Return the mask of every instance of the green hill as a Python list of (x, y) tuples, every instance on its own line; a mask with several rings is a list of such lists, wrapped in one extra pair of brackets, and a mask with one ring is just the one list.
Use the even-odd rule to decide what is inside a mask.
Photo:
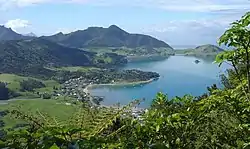
[(176, 55), (177, 54), (181, 54), (187, 56), (196, 56), (194, 57), (209, 59), (214, 60), (214, 59), (218, 53), (220, 53), (224, 51), (223, 49), (217, 46), (209, 44), (205, 45), (202, 45), (197, 47), (193, 49), (187, 49), (179, 50), (175, 50)]
[(127, 63), (126, 62), (125, 58), (116, 54), (112, 54), (100, 55), (96, 53), (92, 52), (88, 52), (74, 48), (65, 47), (49, 41), (39, 38), (35, 38), (37, 39), (30, 40), (8, 41), (4, 41), (0, 42), (0, 73), (12, 73), (29, 75), (33, 75), (46, 74), (46, 76), (52, 76), (53, 71), (43, 67), (53, 67), (74, 66), (107, 66), (121, 64)]
[(208, 54), (217, 53), (217, 54), (224, 51), (223, 49), (217, 46), (209, 44), (205, 45), (199, 46), (194, 49), (194, 53), (207, 53)]
[(88, 29), (84, 30), (78, 30), (78, 31), (67, 34), (60, 33), (50, 36), (43, 36), (42, 38), (65, 45), (65, 46), (81, 48), (98, 47), (120, 47), (135, 48), (142, 47), (146, 48), (150, 50), (154, 50), (154, 48), (163, 48), (161, 47), (167, 48), (173, 50), (171, 49), (174, 49), (164, 42), (150, 36), (139, 34), (131, 34), (125, 31), (114, 25), (111, 25), (111, 26), (107, 28), (97, 27), (89, 27)]

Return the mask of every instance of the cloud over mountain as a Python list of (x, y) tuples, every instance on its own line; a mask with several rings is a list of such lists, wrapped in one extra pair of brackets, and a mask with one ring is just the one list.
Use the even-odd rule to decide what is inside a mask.
[(17, 31), (17, 29), (29, 27), (31, 25), (29, 21), (27, 20), (17, 19), (13, 19), (15, 20), (8, 20), (5, 24), (5, 26), (14, 30), (15, 31)]

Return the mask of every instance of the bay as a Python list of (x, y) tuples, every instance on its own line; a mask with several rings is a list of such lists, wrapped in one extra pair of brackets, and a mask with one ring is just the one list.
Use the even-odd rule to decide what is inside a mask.
[(125, 105), (132, 101), (136, 99), (145, 99), (145, 101), (140, 104), (140, 107), (146, 108), (150, 105), (152, 101), (155, 97), (158, 92), (162, 92), (168, 95), (169, 98), (172, 98), (176, 96), (182, 96), (186, 94), (190, 94), (194, 96), (198, 96), (201, 95), (207, 91), (207, 86), (211, 86), (212, 84), (216, 84), (220, 87), (222, 87), (219, 77), (220, 74), (225, 73), (226, 69), (230, 68), (230, 65), (225, 64), (220, 67), (216, 64), (211, 61), (207, 61), (203, 59), (199, 59), (200, 63), (196, 64), (195, 61), (197, 58), (193, 57), (177, 56), (172, 56), (165, 60), (159, 61), (128, 63), (123, 69), (139, 69), (145, 71), (153, 71), (159, 73), (161, 77), (157, 80), (148, 84), (143, 85), (129, 86), (104, 86), (100, 87), (90, 90), (90, 93), (95, 96), (100, 96), (104, 97), (103, 105), (107, 105), (108, 106), (120, 103), (121, 105)]

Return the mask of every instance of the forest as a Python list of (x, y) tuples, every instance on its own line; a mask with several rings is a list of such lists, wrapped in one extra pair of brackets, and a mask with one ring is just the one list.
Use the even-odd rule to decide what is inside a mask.
[[(207, 149), (222, 148), (228, 149), (239, 148), (245, 149), (250, 148), (250, 57), (250, 12), (247, 12), (241, 19), (232, 23), (230, 28), (220, 37), (218, 44), (224, 44), (234, 49), (232, 50), (227, 50), (217, 55), (216, 62), (219, 66), (223, 63), (227, 63), (232, 66), (227, 75), (221, 76), (221, 81), (225, 87), (221, 89), (214, 86), (208, 87), (208, 92), (202, 96), (198, 97), (194, 97), (191, 95), (169, 99), (167, 95), (163, 93), (158, 93), (152, 103), (151, 107), (146, 110), (142, 115), (134, 118), (131, 114), (131, 108), (140, 103), (139, 99), (122, 108), (89, 107), (88, 103), (82, 102), (76, 103), (77, 110), (70, 120), (59, 121), (54, 118), (49, 117), (39, 111), (35, 114), (27, 113), (21, 111), (17, 109), (9, 111), (12, 116), (25, 122), (25, 126), (9, 130), (1, 139), (1, 148), (22, 148), (33, 149), (38, 148), (51, 149), (68, 148), (73, 149), (112, 148), (117, 148), (158, 149), (178, 149), (176, 148), (185, 149)], [(4, 85), (1, 85), (5, 91)]]

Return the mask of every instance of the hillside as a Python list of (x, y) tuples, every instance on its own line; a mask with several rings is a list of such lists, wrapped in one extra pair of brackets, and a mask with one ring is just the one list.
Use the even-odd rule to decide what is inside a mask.
[(208, 44), (206, 45), (204, 45), (196, 47), (194, 50), (195, 53), (219, 53), (224, 51), (224, 50), (217, 46)]
[(24, 39), (28, 39), (31, 37), (24, 36), (15, 32), (10, 28), (6, 28), (6, 27), (0, 25), (0, 40), (17, 40)]
[(50, 36), (44, 36), (43, 38), (47, 39), (51, 41), (59, 43), (67, 46), (80, 48), (93, 47), (122, 47), (135, 48), (140, 47), (155, 48), (159, 48), (163, 47), (171, 49), (173, 48), (164, 42), (150, 36), (139, 34), (131, 34), (114, 25), (111, 25), (111, 26), (107, 28), (97, 27), (89, 27), (88, 29), (84, 30), (78, 30), (78, 31), (67, 34), (60, 33)]
[(123, 56), (120, 56), (116, 54), (112, 54), (100, 55), (92, 52), (88, 52), (78, 49), (65, 47), (49, 41), (39, 38), (31, 40), (8, 41), (4, 41), (0, 42), (0, 73), (7, 73), (28, 74), (35, 75), (39, 73), (44, 74), (52, 73), (51, 70), (46, 69), (43, 67), (51, 67), (72, 66), (108, 66), (114, 64), (116, 65), (126, 63), (126, 61)]
[(193, 56), (201, 58), (209, 59), (214, 60), (214, 59), (218, 53), (220, 53), (224, 51), (223, 49), (217, 46), (209, 44), (205, 45), (202, 45), (197, 47), (193, 49), (189, 49), (175, 50), (175, 53), (178, 54), (184, 55), (187, 56)]

